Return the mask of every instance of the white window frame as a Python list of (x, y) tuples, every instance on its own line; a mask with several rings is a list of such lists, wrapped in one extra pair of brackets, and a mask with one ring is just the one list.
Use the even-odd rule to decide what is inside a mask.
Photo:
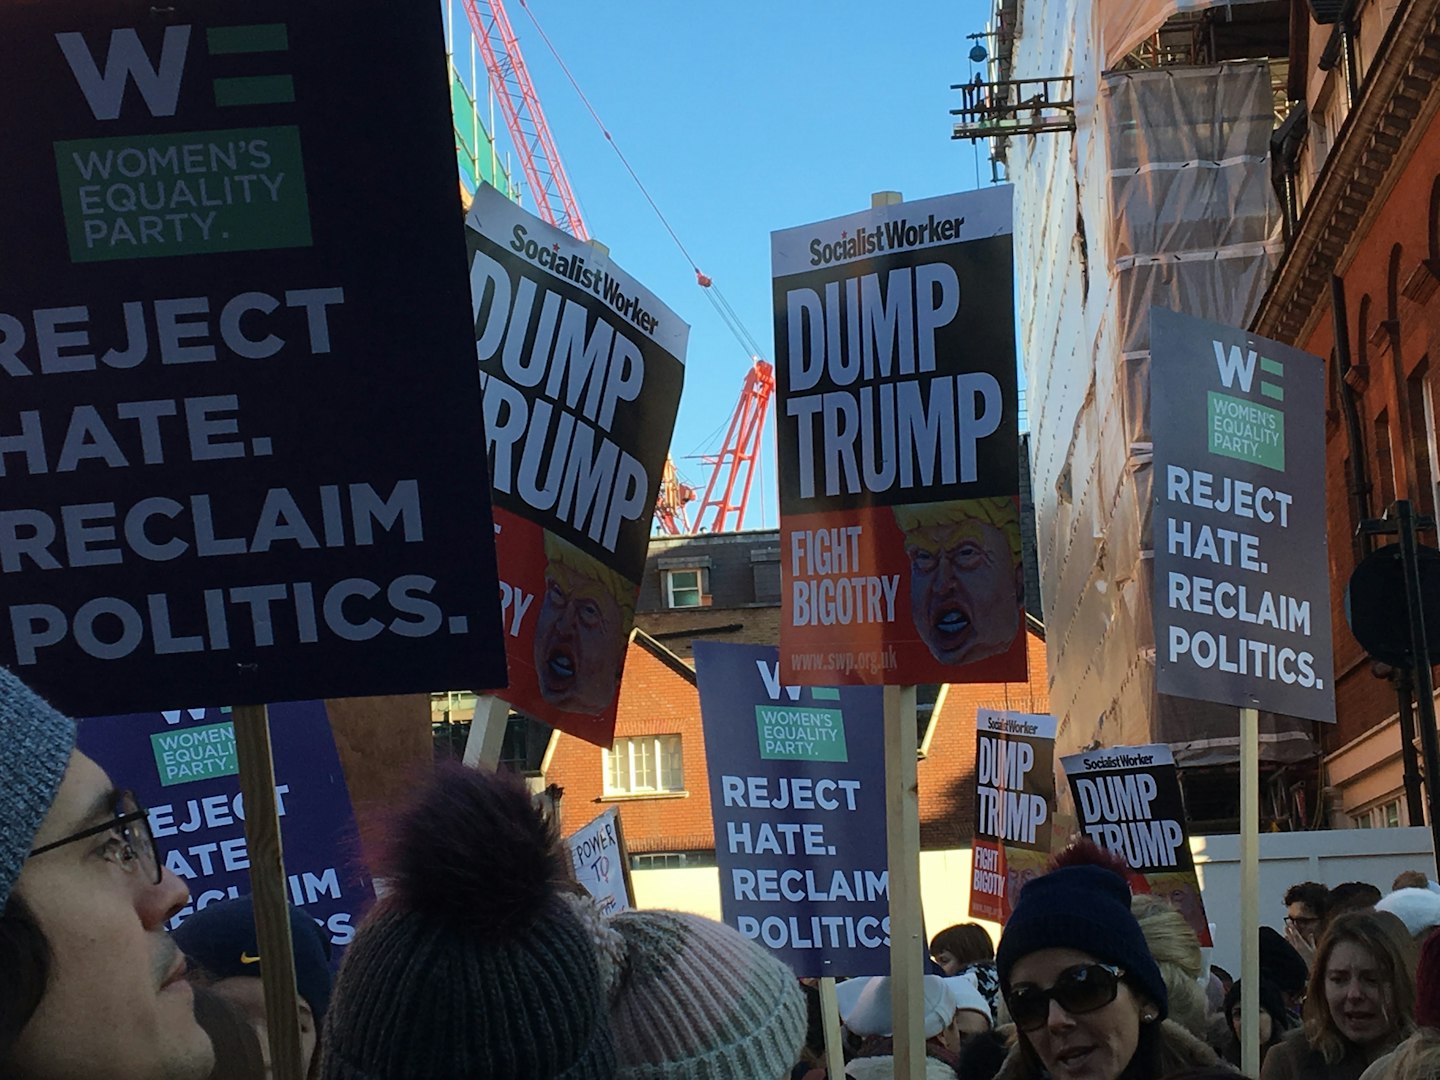
[(683, 751), (682, 737), (677, 733), (651, 736), (617, 737), (612, 748), (602, 748), (603, 794), (607, 796), (661, 795), (684, 791)]
[(1350, 815), (1355, 828), (1376, 829), (1405, 827), (1407, 816), (1404, 800), (1400, 794), (1395, 794)]
[[(665, 590), (666, 607), (670, 609), (685, 609), (709, 606), (708, 569), (697, 566), (693, 567), (667, 569), (663, 571)], [(677, 590), (676, 585), (677, 576), (695, 574), (696, 585), (692, 588), (686, 585), (681, 591), (686, 593), (695, 592), (695, 603), (678, 603), (676, 599)]]

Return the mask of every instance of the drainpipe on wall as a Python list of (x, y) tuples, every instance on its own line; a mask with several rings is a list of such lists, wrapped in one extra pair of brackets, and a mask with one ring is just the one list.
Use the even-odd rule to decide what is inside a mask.
[(1364, 521), (1371, 517), (1370, 493), (1372, 489), (1367, 475), (1358, 407), (1353, 388), (1348, 380), (1352, 367), (1348, 330), (1348, 318), (1343, 277), (1332, 275), (1331, 282), (1332, 312), (1334, 328), (1335, 354), (1339, 376), (1339, 390), (1346, 427), (1349, 464), (1347, 484), (1347, 493), (1354, 501), (1357, 520)]

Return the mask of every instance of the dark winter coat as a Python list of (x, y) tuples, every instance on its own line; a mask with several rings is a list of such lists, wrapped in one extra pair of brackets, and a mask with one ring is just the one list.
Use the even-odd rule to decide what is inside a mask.
[(1398, 1037), (1368, 1051), (1352, 1046), (1340, 1061), (1328, 1065), (1320, 1053), (1312, 1049), (1302, 1029), (1297, 1029), (1270, 1050), (1265, 1058), (1261, 1073), (1262, 1080), (1358, 1080), (1374, 1060), (1394, 1049), (1398, 1042)]
[[(1197, 1067), (1225, 1067), (1213, 1049), (1178, 1024), (1167, 1019), (1160, 1022), (1160, 1070), (1152, 1077), (1142, 1077), (1137, 1080), (1159, 1080), (1170, 1073)], [(1028, 1065), (1017, 1042), (1011, 1046), (1005, 1062), (994, 1080), (1045, 1080), (1047, 1075), (1041, 1068)]]

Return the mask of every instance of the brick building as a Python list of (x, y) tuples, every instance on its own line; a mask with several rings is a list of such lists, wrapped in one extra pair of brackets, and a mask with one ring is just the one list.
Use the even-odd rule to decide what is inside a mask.
[[(714, 841), (698, 690), (689, 664), (641, 629), (632, 636), (620, 697), (614, 746), (609, 751), (559, 732), (552, 732), (541, 766), (545, 783), (561, 787), (561, 828), (567, 834), (580, 828), (610, 805), (618, 805), (628, 846), (636, 869), (707, 866), (714, 864)], [(957, 685), (923, 688), (917, 744), (922, 850), (968, 848), (974, 826), (975, 710), (981, 707), (1043, 713), (1048, 708), (1042, 628), (1031, 619), (1028, 640), (1031, 676), (1026, 683)]]
[(562, 829), (568, 836), (613, 803), (619, 805), (626, 842), (639, 867), (662, 861), (643, 857), (658, 854), (674, 855), (674, 865), (713, 860), (714, 838), (708, 792), (707, 767), (695, 673), (685, 662), (642, 630), (635, 630), (629, 647), (619, 700), (615, 744), (609, 751), (560, 732), (553, 732), (541, 766), (546, 782), (563, 788), (560, 804)]
[[(713, 866), (714, 848), (701, 721), (691, 648), (695, 639), (778, 645), (781, 591), (779, 529), (765, 529), (651, 539), (619, 701), (615, 747), (609, 752), (558, 732), (550, 733), (540, 766), (545, 783), (562, 786), (562, 825), (567, 833), (579, 828), (612, 803), (619, 805), (627, 842), (637, 868)], [(973, 826), (976, 707), (1044, 713), (1049, 709), (1043, 625), (1033, 614), (1028, 617), (1029, 682), (921, 687), (917, 695), (922, 849), (936, 851), (968, 847)], [(1022, 552), (1027, 566), (1026, 609), (1038, 613), (1040, 600), (1035, 567), (1034, 522), (1028, 479), (1028, 451), (1022, 443)]]
[(1436, 380), (1430, 357), (1440, 341), (1440, 134), (1434, 117), (1440, 108), (1440, 2), (1296, 3), (1291, 14), (1290, 117), (1275, 134), (1276, 171), (1287, 197), (1287, 252), (1252, 325), (1257, 333), (1296, 345), (1326, 360), (1326, 459), (1338, 724), (1322, 733), (1332, 825), (1369, 827), (1417, 824), (1404, 799), (1397, 687), (1353, 639), (1343, 615), (1344, 587), (1365, 549), (1355, 530), (1361, 519), (1380, 516), (1395, 498), (1409, 498), (1421, 514), (1435, 513), (1440, 458), (1437, 448)]

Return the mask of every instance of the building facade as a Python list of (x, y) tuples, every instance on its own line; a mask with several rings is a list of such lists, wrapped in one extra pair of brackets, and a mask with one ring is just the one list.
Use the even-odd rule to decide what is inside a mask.
[[(1156, 693), (1153, 621), (1152, 446), (1149, 425), (1149, 309), (1156, 305), (1240, 327), (1249, 324), (1284, 252), (1285, 215), (1271, 176), (1270, 139), (1287, 106), (1291, 5), (1287, 2), (1219, 5), (1071, 0), (1042, 4), (1002, 0), (997, 9), (996, 58), (984, 108), (969, 116), (969, 135), (990, 128), (1002, 135), (991, 142), (1016, 188), (1016, 255), (1021, 351), (1026, 367), (1040, 583), (1046, 617), (1052, 708), (1058, 719), (1061, 753), (1102, 745), (1167, 742), (1180, 762), (1193, 826), (1217, 832), (1235, 827), (1238, 814), (1238, 724), (1233, 709), (1170, 698)], [(1262, 755), (1267, 777), (1282, 790), (1314, 761), (1318, 748), (1311, 724), (1262, 713)], [(1295, 824), (1288, 804), (1268, 817), (1282, 827)]]
[[(1343, 609), (1349, 577), (1372, 544), (1394, 542), (1393, 535), (1367, 540), (1358, 532), (1361, 521), (1380, 517), (1396, 499), (1409, 499), (1419, 514), (1434, 516), (1440, 465), (1437, 443), (1436, 384), (1431, 355), (1440, 344), (1440, 137), (1434, 118), (1440, 106), (1440, 3), (1370, 0), (1353, 5), (1297, 4), (1292, 29), (1290, 79), (1291, 112), (1277, 167), (1292, 193), (1286, 254), (1252, 324), (1257, 333), (1296, 345), (1324, 360), (1326, 372), (1326, 477), (1338, 724), (1322, 733), (1333, 824), (1370, 827), (1423, 824), (1420, 805), (1406, 799), (1400, 700), (1404, 674), (1371, 660), (1351, 634)], [(1434, 546), (1433, 530), (1419, 539)]]

